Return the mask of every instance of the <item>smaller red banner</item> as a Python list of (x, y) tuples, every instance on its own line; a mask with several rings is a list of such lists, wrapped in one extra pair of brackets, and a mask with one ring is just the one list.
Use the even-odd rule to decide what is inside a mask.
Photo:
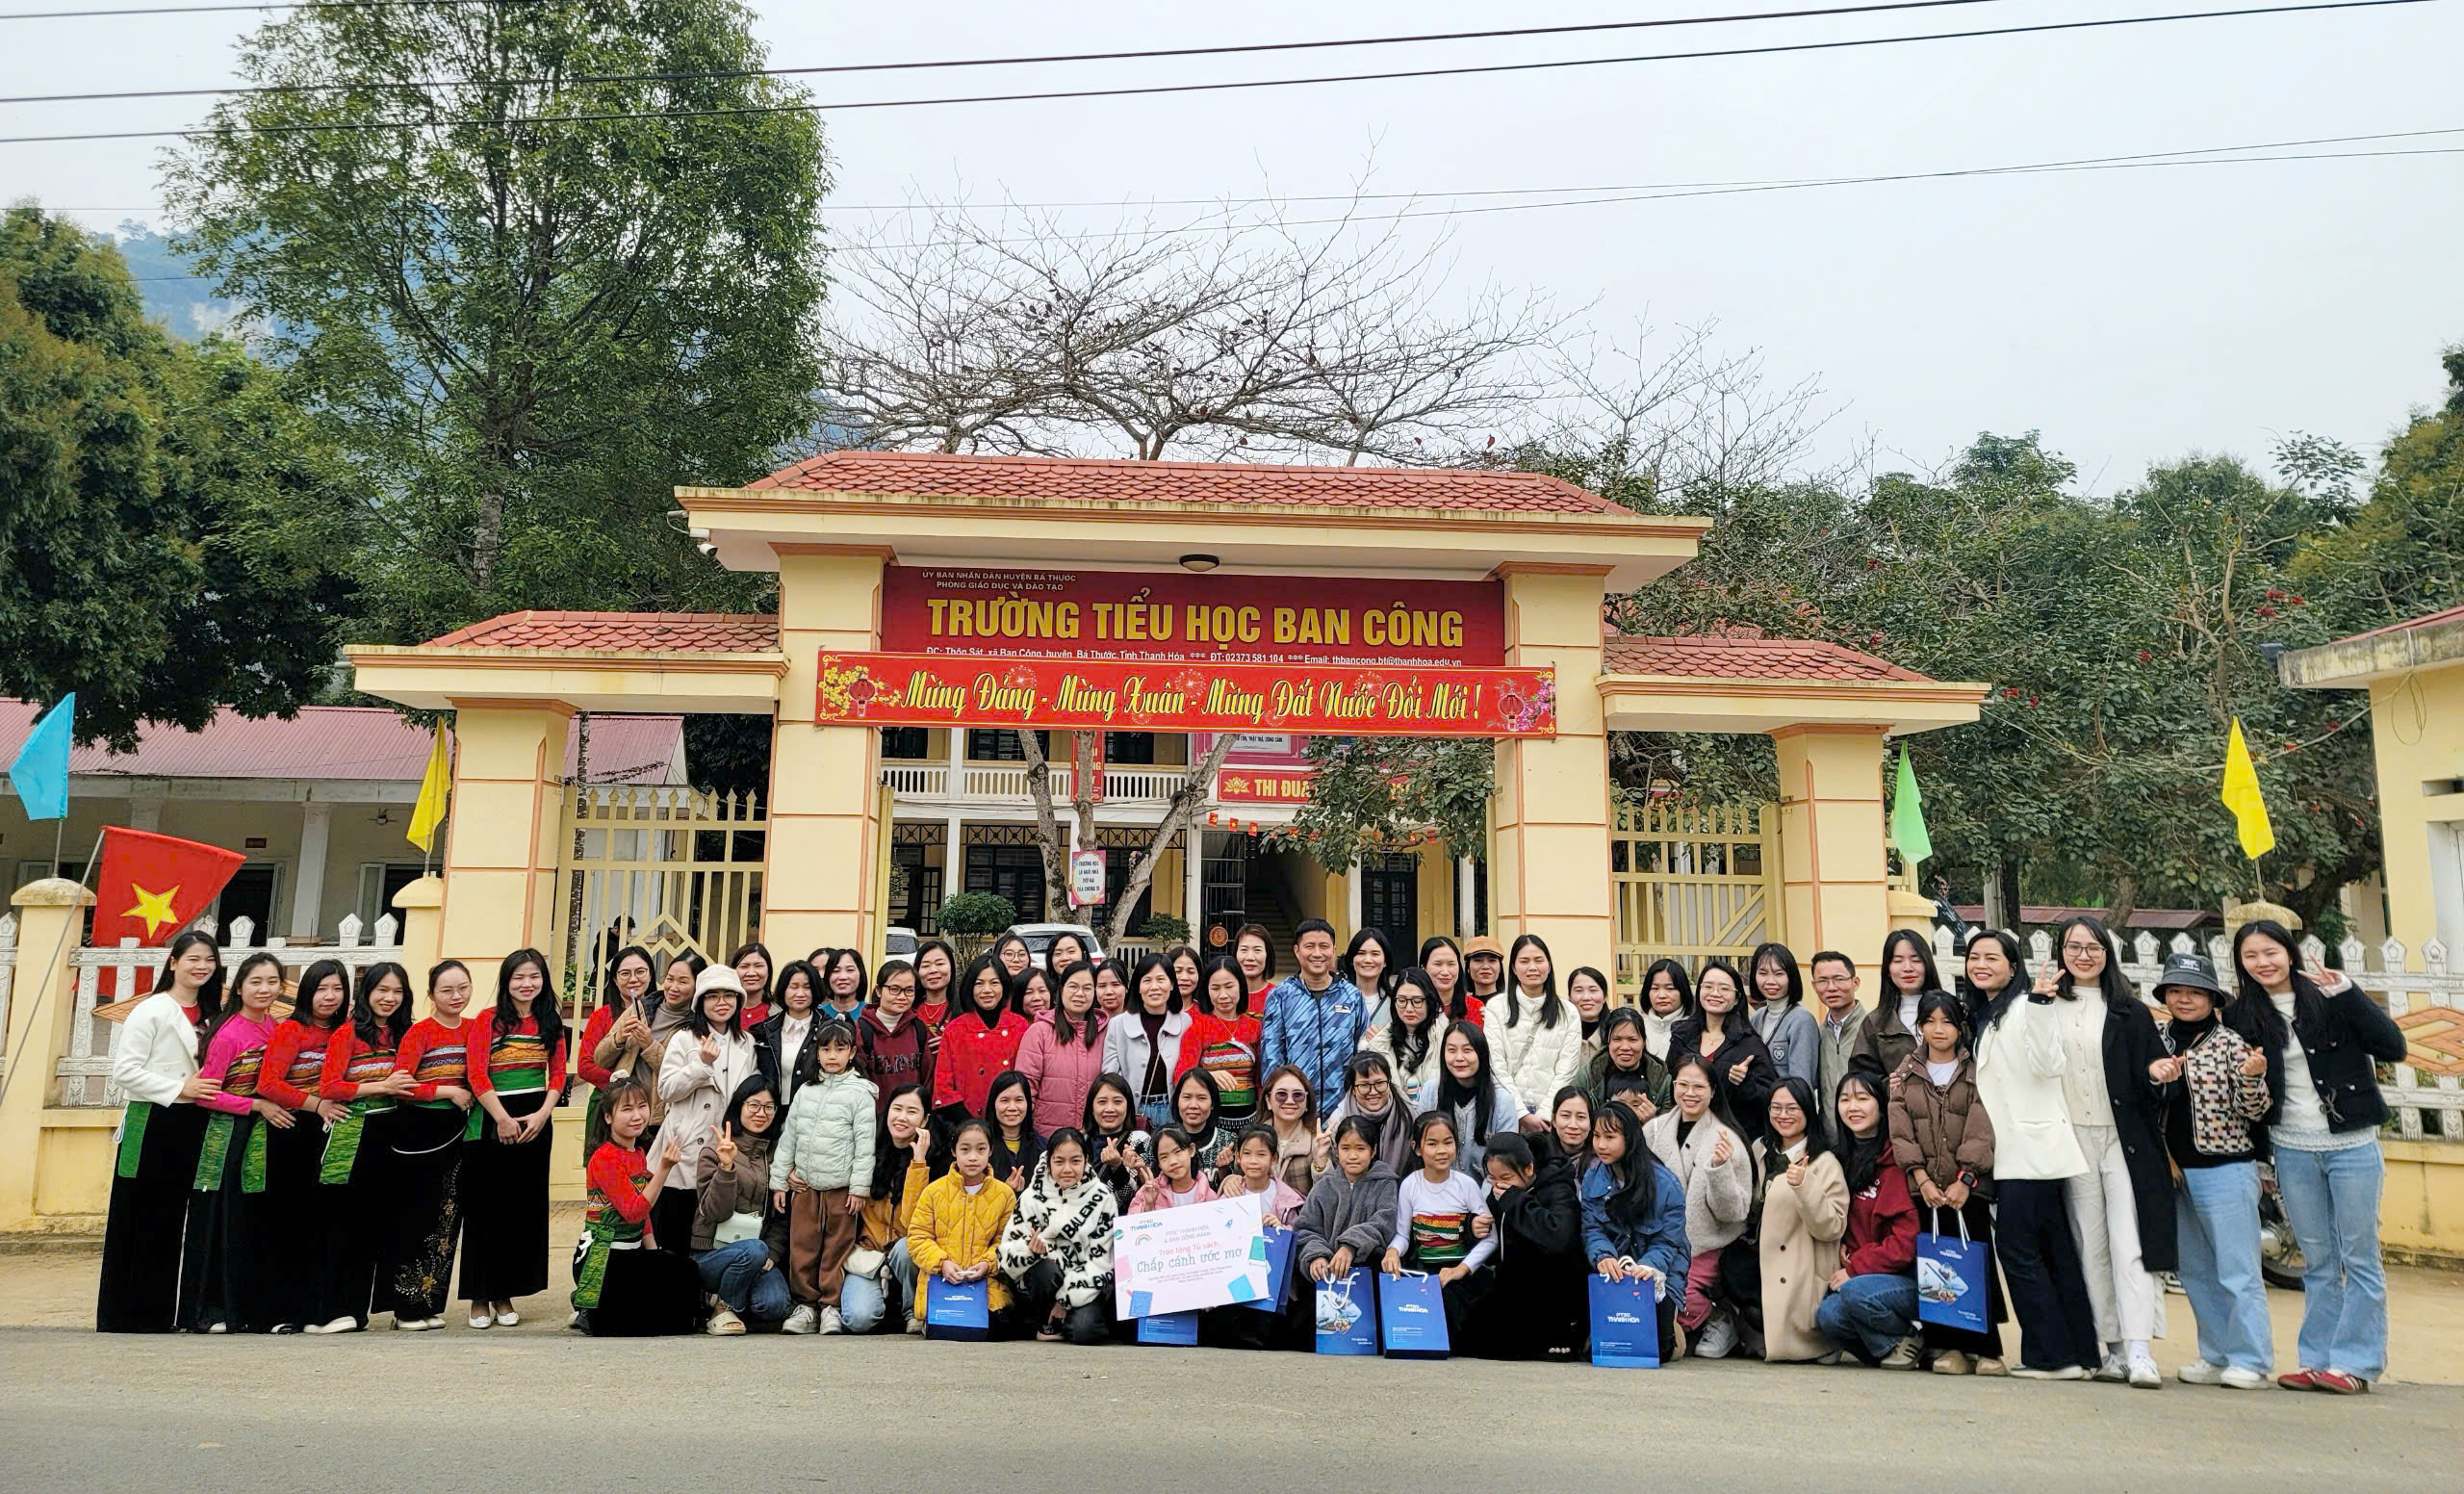
[(1546, 737), (1555, 733), (1553, 671), (1546, 668), (1228, 665), (1029, 658), (984, 660), (924, 655), (824, 653), (820, 655), (815, 718), (822, 723), (1045, 728), (1058, 730), (1288, 731), (1350, 735)]
[(1246, 769), (1227, 766), (1219, 774), (1217, 801), (1225, 803), (1299, 804), (1309, 801), (1314, 775), (1308, 772), (1271, 769)]

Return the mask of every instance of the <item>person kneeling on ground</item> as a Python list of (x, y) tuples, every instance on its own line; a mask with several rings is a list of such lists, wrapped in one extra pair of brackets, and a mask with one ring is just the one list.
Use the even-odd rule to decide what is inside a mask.
[(1032, 1325), (1040, 1342), (1068, 1341), (1083, 1346), (1104, 1343), (1111, 1333), (1113, 1284), (1112, 1232), (1116, 1214), (1110, 1187), (1091, 1174), (1087, 1139), (1074, 1127), (1065, 1127), (1045, 1139), (1043, 1168), (1024, 1191), (1003, 1235), (998, 1252), (1002, 1274), (1018, 1287), (1022, 1321)]
[(1816, 1325), (1824, 1336), (1866, 1365), (1899, 1369), (1921, 1368), (1916, 1336), (1917, 1300), (1914, 1271), (1916, 1218), (1903, 1173), (1890, 1160), (1881, 1079), (1855, 1069), (1840, 1083), (1834, 1101), (1840, 1140), (1839, 1162), (1848, 1196), (1845, 1229), (1839, 1241), (1840, 1264), (1828, 1275), (1829, 1294), (1816, 1308)]
[(648, 1089), (629, 1076), (616, 1081), (603, 1092), (586, 1169), (588, 1187), (584, 1234), (575, 1252), (572, 1329), (595, 1336), (641, 1336), (693, 1332), (699, 1324), (702, 1296), (698, 1269), (686, 1254), (659, 1249), (651, 1223), (654, 1207), (683, 1158), (675, 1137), (661, 1138), (661, 1154), (654, 1164), (640, 1149), (641, 1134), (650, 1122), (651, 1105)]
[(718, 1132), (706, 1148), (699, 1174), (695, 1236), (696, 1262), (704, 1287), (714, 1299), (706, 1331), (721, 1335), (744, 1333), (748, 1321), (771, 1325), (786, 1319), (793, 1303), (782, 1265), (788, 1251), (788, 1225), (784, 1213), (772, 1207), (771, 1152), (780, 1114), (769, 1079), (757, 1073), (739, 1083)]

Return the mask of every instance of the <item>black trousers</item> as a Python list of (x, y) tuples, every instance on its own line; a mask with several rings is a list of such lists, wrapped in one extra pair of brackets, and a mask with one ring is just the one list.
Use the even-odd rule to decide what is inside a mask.
[(2059, 1180), (1998, 1179), (1999, 1213), (1994, 1248), (2020, 1330), (2020, 1365), (2031, 1369), (2058, 1369), (2073, 1365), (2092, 1370), (2101, 1363), (2101, 1350), (2080, 1261), (2068, 1221), (2065, 1183)]
[[(1034, 1263), (1018, 1286), (1016, 1321), (1019, 1330), (1030, 1335), (1044, 1328), (1051, 1318), (1064, 1277), (1061, 1266), (1046, 1257)], [(1106, 1343), (1112, 1338), (1112, 1305), (1107, 1298), (1100, 1295), (1093, 1302), (1065, 1309), (1063, 1331), (1068, 1341), (1081, 1347)]]

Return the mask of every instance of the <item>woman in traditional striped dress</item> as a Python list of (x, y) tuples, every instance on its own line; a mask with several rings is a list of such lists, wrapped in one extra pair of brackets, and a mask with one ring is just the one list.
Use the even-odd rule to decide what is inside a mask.
[(382, 962), (362, 968), (348, 1022), (329, 1039), (321, 1077), (321, 1094), (345, 1110), (327, 1136), (319, 1172), (324, 1198), (319, 1207), (335, 1223), (326, 1237), (313, 1333), (351, 1332), (364, 1328), (372, 1312), (392, 1310), (391, 1283), (380, 1277), (377, 1266), (393, 1196), (391, 1159), (400, 1104), (412, 1092), (415, 1080), (393, 1067), (400, 1043), (411, 1026), (408, 972), (398, 963)]

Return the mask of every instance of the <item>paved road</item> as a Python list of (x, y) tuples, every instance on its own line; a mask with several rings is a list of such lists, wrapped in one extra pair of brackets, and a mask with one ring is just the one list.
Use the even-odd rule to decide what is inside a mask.
[[(0, 1487), (27, 1490), (518, 1488), (540, 1494), (644, 1487), (1128, 1491), (1260, 1489), (1581, 1491), (1659, 1486), (1765, 1493), (1815, 1489), (2295, 1491), (2455, 1488), (2464, 1387), (2407, 1385), (2355, 1401), (2284, 1393), (1987, 1381), (1878, 1371), (1691, 1362), (1657, 1372), (1471, 1362), (1400, 1363), (1191, 1350), (925, 1343), (901, 1337), (589, 1342), (527, 1324), (515, 1332), (234, 1339), (103, 1337), (82, 1329), (0, 1328)], [(802, 1427), (792, 1453), (778, 1432)]]

